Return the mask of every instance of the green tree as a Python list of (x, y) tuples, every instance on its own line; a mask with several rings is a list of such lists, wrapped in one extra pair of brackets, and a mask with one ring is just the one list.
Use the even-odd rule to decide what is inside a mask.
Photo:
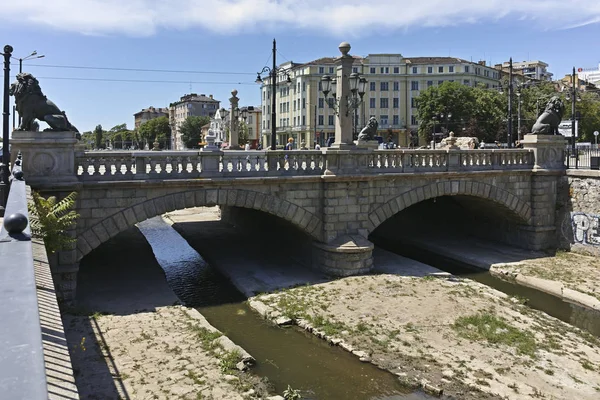
[(209, 123), (210, 123), (210, 117), (206, 116), (188, 116), (181, 125), (179, 129), (182, 136), (182, 140), (186, 148), (198, 148), (198, 144), (202, 141), (201, 127)]
[(238, 127), (238, 141), (239, 145), (244, 146), (249, 140), (249, 133), (248, 124), (244, 121), (240, 121)]
[(94, 128), (95, 146), (93, 146), (97, 149), (104, 148), (103, 134), (104, 132), (101, 125), (97, 125), (95, 129)]
[[(578, 118), (578, 141), (590, 142), (595, 143), (594, 131), (600, 131), (600, 98), (597, 92), (583, 92), (578, 94), (578, 99), (575, 105), (576, 111), (576, 115)], [(572, 101), (564, 99), (565, 105), (565, 113), (563, 117), (564, 120), (572, 118)]]
[(152, 119), (141, 124), (138, 130), (139, 135), (148, 145), (151, 148), (156, 140), (164, 146), (162, 147), (169, 147), (168, 145), (170, 141), (171, 133), (171, 129), (168, 118), (165, 116)]
[[(474, 98), (473, 88), (459, 83), (447, 81), (438, 86), (432, 86), (423, 91), (416, 99), (419, 124), (419, 135), (427, 144), (432, 138), (432, 134), (435, 126), (436, 131), (441, 131), (441, 127), (447, 127), (448, 130), (454, 130), (459, 136), (462, 131), (463, 122), (471, 120), (474, 115)], [(452, 118), (449, 120), (436, 121), (433, 117), (442, 114), (446, 115), (452, 113)], [(457, 130), (458, 126), (462, 129)]]

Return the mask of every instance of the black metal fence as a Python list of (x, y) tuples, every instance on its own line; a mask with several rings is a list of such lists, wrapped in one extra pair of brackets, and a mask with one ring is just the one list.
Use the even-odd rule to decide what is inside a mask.
[(596, 170), (600, 169), (600, 150), (597, 146), (593, 145), (594, 146), (577, 147), (574, 151), (571, 146), (567, 147), (565, 151), (565, 164), (567, 168), (574, 169), (589, 169)]

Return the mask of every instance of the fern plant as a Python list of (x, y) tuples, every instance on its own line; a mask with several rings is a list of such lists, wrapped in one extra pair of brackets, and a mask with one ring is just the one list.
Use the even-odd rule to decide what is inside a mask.
[(76, 240), (68, 235), (67, 231), (73, 226), (79, 216), (73, 209), (75, 204), (77, 193), (73, 192), (58, 202), (55, 196), (51, 196), (46, 199), (36, 192), (32, 192), (33, 201), (28, 204), (30, 216), (30, 226), (32, 234), (43, 239), (47, 250), (51, 254), (61, 250), (71, 249)]

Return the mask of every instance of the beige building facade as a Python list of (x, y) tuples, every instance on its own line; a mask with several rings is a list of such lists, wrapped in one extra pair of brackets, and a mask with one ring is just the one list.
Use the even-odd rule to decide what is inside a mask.
[[(452, 57), (404, 57), (400, 54), (369, 54), (366, 58), (354, 56), (353, 71), (367, 78), (367, 87), (361, 104), (356, 111), (356, 132), (360, 131), (370, 117), (375, 117), (379, 123), (379, 134), (386, 142), (390, 137), (398, 146), (407, 147), (410, 143), (410, 133), (418, 128), (417, 112), (415, 100), (421, 92), (429, 87), (439, 85), (446, 81), (452, 81), (471, 86), (482, 84), (489, 88), (498, 87), (500, 79), (500, 72), (482, 63), (475, 63)], [(328, 138), (334, 136), (336, 111), (330, 107), (321, 90), (321, 78), (325, 75), (336, 76), (335, 58), (325, 57), (303, 64), (285, 63), (280, 65), (280, 70), (287, 70), (293, 83), (286, 84), (286, 77), (279, 75), (277, 85), (276, 110), (277, 144), (282, 147), (291, 136), (298, 145), (303, 141), (312, 149), (317, 142), (321, 146), (326, 146)], [(261, 129), (263, 146), (269, 146), (271, 142), (271, 88), (266, 78), (261, 86), (261, 106), (262, 116)]]
[(134, 114), (134, 123), (135, 129), (138, 129), (140, 125), (152, 119), (164, 116), (167, 117), (169, 116), (169, 108), (156, 108), (151, 106), (138, 112)]
[(197, 95), (193, 93), (182, 96), (179, 101), (170, 104), (169, 109), (169, 119), (171, 127), (173, 144), (172, 148), (176, 150), (183, 150), (185, 149), (179, 128), (188, 116), (203, 116), (214, 117), (215, 113), (219, 109), (220, 101), (214, 99), (212, 94), (208, 96), (204, 94)]

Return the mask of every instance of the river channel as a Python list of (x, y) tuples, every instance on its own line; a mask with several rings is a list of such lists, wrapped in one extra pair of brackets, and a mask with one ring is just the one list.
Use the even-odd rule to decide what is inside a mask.
[[(267, 378), (277, 393), (281, 393), (289, 386), (300, 391), (304, 399), (349, 399), (411, 400), (431, 398), (422, 392), (411, 392), (400, 385), (397, 377), (370, 364), (361, 362), (354, 356), (337, 347), (333, 346), (296, 327), (278, 328), (262, 318), (249, 308), (245, 302), (246, 298), (222, 275), (199, 255), (178, 232), (158, 217), (140, 224), (140, 230), (149, 242), (156, 259), (165, 272), (168, 283), (177, 296), (188, 306), (197, 308), (210, 323), (251, 354), (257, 361), (251, 372)], [(197, 229), (202, 229), (202, 223), (195, 224)], [(234, 246), (230, 251), (236, 251)]]

